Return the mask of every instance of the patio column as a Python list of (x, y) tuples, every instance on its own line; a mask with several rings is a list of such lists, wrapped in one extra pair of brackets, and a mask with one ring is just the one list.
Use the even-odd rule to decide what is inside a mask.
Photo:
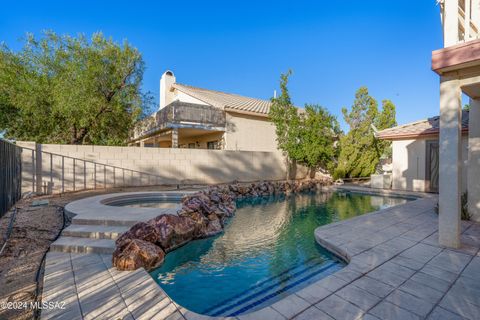
[(460, 244), (460, 227), (461, 167), (461, 91), (458, 79), (449, 78), (442, 76), (440, 82), (440, 127), (439, 150), (439, 244), (449, 247), (458, 248)]
[(469, 124), (468, 149), (467, 187), (468, 195), (468, 210), (472, 217), (472, 220), (480, 222), (480, 144), (480, 99), (470, 99)]
[(172, 148), (178, 148), (178, 128), (174, 128), (172, 129), (171, 140), (172, 144)]

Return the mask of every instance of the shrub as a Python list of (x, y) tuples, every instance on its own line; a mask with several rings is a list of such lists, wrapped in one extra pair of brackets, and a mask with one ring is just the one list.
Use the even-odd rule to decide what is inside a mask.
[[(468, 192), (464, 192), (461, 196), (461, 220), (465, 220), (467, 221), (471, 220), (471, 216), (468, 210)], [(439, 211), (439, 204), (438, 201), (435, 207), (435, 211), (438, 215)]]

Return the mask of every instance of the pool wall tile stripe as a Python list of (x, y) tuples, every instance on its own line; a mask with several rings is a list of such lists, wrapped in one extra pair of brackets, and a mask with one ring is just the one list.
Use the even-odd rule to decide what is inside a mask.
[(322, 268), (316, 272), (294, 282), (282, 288), (275, 291), (275, 292), (268, 295), (246, 306), (241, 308), (241, 309), (227, 315), (228, 316), (236, 316), (244, 313), (254, 308), (259, 306), (263, 303), (289, 290), (296, 286), (301, 284), (319, 274), (327, 271), (330, 269), (329, 273), (324, 276), (326, 276), (343, 268), (337, 263), (332, 263)]
[[(314, 264), (300, 271), (290, 275), (280, 280), (279, 281), (279, 277), (274, 278), (275, 282), (266, 287), (255, 292), (258, 286), (254, 286), (250, 288), (245, 293), (235, 298), (237, 299), (241, 298), (242, 299), (234, 303), (233, 307), (241, 305), (248, 302), (253, 298), (272, 290), (279, 286), (279, 283), (286, 283), (290, 280), (296, 279), (301, 275), (315, 268), (319, 268), (320, 264)], [(219, 315), (225, 313), (222, 311), (219, 312), (217, 311), (211, 315)], [(222, 310), (230, 309), (232, 307), (225, 306), (224, 302)], [(245, 297), (245, 294), (249, 294), (249, 295)], [(235, 300), (234, 298), (230, 300)]]
[[(266, 284), (274, 280), (277, 280), (286, 274), (290, 273), (294, 270), (302, 268), (303, 272), (307, 271), (309, 269), (318, 265), (318, 262), (313, 265), (304, 269), (305, 265), (309, 265), (313, 261), (322, 261), (318, 258), (314, 257), (306, 261), (304, 265), (298, 265), (284, 271), (275, 276), (270, 277), (267, 279), (256, 284), (256, 285), (249, 288), (241, 292), (236, 295), (222, 301), (207, 309), (202, 312), (204, 314), (208, 314), (216, 309), (220, 307), (224, 307), (226, 304), (243, 296), (246, 294), (250, 293), (256, 289), (261, 287)], [(291, 276), (295, 276), (300, 273), (295, 273)]]
[[(330, 264), (324, 265), (319, 269), (304, 277), (287, 285), (280, 289), (276, 290), (272, 293), (259, 299), (252, 303), (250, 301), (267, 293), (278, 286), (276, 283), (267, 287), (260, 291), (251, 295), (250, 295), (234, 304), (235, 305), (228, 306), (210, 315), (217, 316), (223, 315), (235, 316), (245, 312), (246, 311), (253, 308), (258, 305), (277, 296), (278, 295), (300, 284), (321, 273), (325, 272), (334, 267), (338, 267), (334, 269), (336, 271), (343, 267), (339, 262), (331, 262)], [(247, 303), (250, 303), (241, 309), (231, 314), (228, 314), (229, 311)], [(294, 279), (301, 274), (305, 272), (303, 271), (291, 276), (286, 279)], [(312, 266), (317, 267), (318, 265)]]

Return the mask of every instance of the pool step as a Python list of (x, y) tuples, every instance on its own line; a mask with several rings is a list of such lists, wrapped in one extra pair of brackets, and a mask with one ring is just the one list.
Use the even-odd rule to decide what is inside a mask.
[(292, 292), (297, 288), (308, 283), (318, 280), (339, 270), (342, 268), (342, 264), (335, 261), (320, 264), (317, 260), (312, 262), (303, 266), (298, 266), (286, 271), (282, 272), (278, 277), (274, 277), (267, 280), (239, 295), (230, 299), (220, 302), (217, 307), (207, 310), (207, 314), (214, 316), (235, 316), (257, 310), (284, 296)]
[(76, 237), (62, 236), (50, 245), (50, 250), (54, 252), (75, 253), (86, 253), (107, 254), (111, 254), (115, 249), (115, 241), (111, 239), (96, 239)]
[[(72, 220), (72, 224), (77, 225), (88, 225), (107, 226), (130, 227), (134, 225), (140, 221), (137, 217), (126, 217), (123, 219), (95, 219), (78, 217), (74, 217)], [(143, 219), (148, 221), (148, 218)], [(151, 217), (154, 218), (154, 216)]]
[(82, 225), (72, 224), (63, 230), (62, 236), (73, 237), (85, 238), (98, 239), (109, 239), (114, 240), (118, 238), (121, 234), (129, 230), (129, 227), (123, 226), (113, 226), (91, 225)]

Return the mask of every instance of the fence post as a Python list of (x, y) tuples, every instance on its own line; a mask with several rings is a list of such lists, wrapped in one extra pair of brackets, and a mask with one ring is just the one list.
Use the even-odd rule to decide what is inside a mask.
[(61, 176), (62, 176), (61, 180), (62, 178), (62, 193), (66, 192), (65, 191), (65, 185), (64, 187), (65, 180), (65, 176), (64, 159), (66, 157), (62, 156), (62, 161), (61, 165), (62, 171)]
[(76, 191), (76, 179), (75, 181), (76, 177), (76, 160), (77, 159), (73, 158), (73, 191)]
[(36, 193), (41, 194), (42, 192), (42, 185), (43, 181), (42, 172), (43, 174), (42, 165), (42, 144), (36, 143), (35, 144), (35, 171), (36, 189)]
[(32, 193), (35, 193), (36, 186), (35, 179), (36, 175), (35, 170), (35, 151), (33, 150), (31, 150), (31, 161), (32, 185)]

